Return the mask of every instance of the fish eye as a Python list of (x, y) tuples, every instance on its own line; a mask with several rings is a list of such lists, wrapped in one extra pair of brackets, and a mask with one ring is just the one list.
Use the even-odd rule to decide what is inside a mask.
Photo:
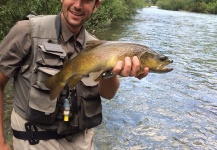
[(160, 58), (160, 61), (165, 61), (169, 58), (166, 56), (160, 56), (159, 60)]

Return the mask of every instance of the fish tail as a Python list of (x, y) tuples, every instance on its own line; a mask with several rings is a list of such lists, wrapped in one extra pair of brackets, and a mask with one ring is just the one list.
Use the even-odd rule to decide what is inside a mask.
[(68, 85), (70, 89), (74, 87), (75, 87), (76, 84), (82, 79), (82, 75), (78, 75), (71, 77), (69, 80)]
[(49, 79), (45, 81), (45, 85), (49, 90), (50, 88), (50, 99), (53, 100), (60, 94), (64, 87), (66, 83), (60, 82), (58, 75), (59, 74), (57, 74), (53, 76), (49, 78), (47, 78)]

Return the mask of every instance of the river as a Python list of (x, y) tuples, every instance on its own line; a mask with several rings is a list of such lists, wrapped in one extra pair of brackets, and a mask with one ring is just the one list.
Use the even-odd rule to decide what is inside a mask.
[(110, 28), (97, 34), (101, 39), (128, 41), (144, 44), (161, 53), (170, 57), (174, 62), (171, 66), (175, 70), (166, 74), (155, 74), (151, 73), (145, 78), (140, 81), (134, 78), (121, 78), (121, 85), (116, 96), (111, 101), (103, 100), (103, 111), (104, 117), (103, 124), (96, 129), (95, 146), (97, 150), (139, 150), (148, 149), (169, 150), (180, 149), (191, 150), (199, 149), (210, 150), (217, 149), (217, 52), (217, 16), (215, 15), (181, 12), (162, 10), (152, 7), (142, 9), (138, 14), (130, 20), (113, 23)]
[[(172, 72), (164, 74), (157, 74), (151, 73), (145, 78), (141, 80), (126, 77), (121, 79), (121, 85), (115, 97), (110, 101), (103, 99), (103, 123), (95, 129), (95, 150), (172, 150), (176, 149), (185, 150), (212, 150), (217, 149), (217, 52), (217, 16), (215, 15), (170, 11), (158, 9), (155, 7), (141, 9), (136, 16), (129, 20), (118, 22), (114, 22), (109, 28), (96, 33), (99, 38), (106, 40), (117, 40), (134, 42), (147, 45), (154, 50), (166, 55), (175, 61), (170, 67), (175, 68)], [(10, 89), (6, 95), (7, 99), (6, 102), (6, 119), (7, 123), (6, 128), (6, 133), (10, 138), (9, 119), (8, 121), (11, 103)]]

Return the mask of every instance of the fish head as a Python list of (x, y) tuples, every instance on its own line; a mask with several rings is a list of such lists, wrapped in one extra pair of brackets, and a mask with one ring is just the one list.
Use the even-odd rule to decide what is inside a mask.
[(163, 73), (169, 72), (173, 70), (172, 68), (167, 68), (166, 66), (169, 64), (173, 63), (173, 60), (169, 59), (167, 56), (163, 55), (157, 53), (152, 51), (153, 52), (145, 52), (141, 54), (140, 61), (142, 66), (144, 67), (148, 67), (150, 72)]

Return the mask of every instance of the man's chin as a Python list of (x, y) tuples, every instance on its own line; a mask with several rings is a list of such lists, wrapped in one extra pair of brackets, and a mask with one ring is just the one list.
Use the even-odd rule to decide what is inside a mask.
[(76, 26), (74, 27), (78, 26), (82, 26), (83, 24), (83, 22), (81, 18), (68, 18), (67, 23), (71, 26)]
[(75, 27), (80, 27), (84, 24), (80, 21), (70, 21), (70, 26)]

